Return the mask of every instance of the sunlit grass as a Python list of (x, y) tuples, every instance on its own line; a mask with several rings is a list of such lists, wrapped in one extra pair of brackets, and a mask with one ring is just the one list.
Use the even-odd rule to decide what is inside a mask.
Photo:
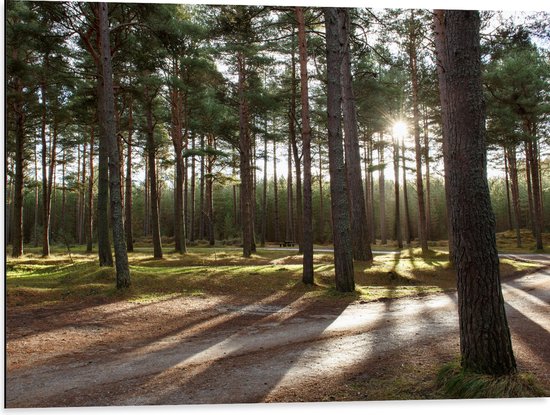
[[(192, 247), (187, 254), (181, 255), (174, 252), (165, 252), (163, 259), (153, 259), (151, 248), (128, 254), (133, 285), (128, 290), (115, 290), (115, 268), (98, 266), (96, 254), (85, 254), (83, 246), (72, 250), (71, 256), (57, 248), (49, 258), (42, 258), (35, 252), (31, 252), (18, 259), (7, 258), (7, 306), (40, 305), (66, 301), (81, 301), (87, 299), (102, 301), (158, 301), (179, 296), (194, 296), (205, 297), (213, 295), (228, 296), (241, 299), (264, 297), (279, 293), (292, 293), (309, 298), (342, 298), (367, 301), (455, 290), (455, 273), (449, 264), (447, 252), (434, 248), (427, 256), (421, 256), (418, 248), (404, 250), (397, 254), (389, 253), (375, 256), (373, 262), (355, 262), (356, 292), (343, 294), (335, 290), (333, 253), (318, 253), (314, 255), (314, 267), (315, 283), (313, 287), (302, 285), (302, 256), (290, 251), (273, 251), (260, 249), (250, 258), (243, 258), (240, 250), (198, 247)], [(537, 268), (536, 264), (506, 259), (501, 259), (501, 271), (504, 276)]]

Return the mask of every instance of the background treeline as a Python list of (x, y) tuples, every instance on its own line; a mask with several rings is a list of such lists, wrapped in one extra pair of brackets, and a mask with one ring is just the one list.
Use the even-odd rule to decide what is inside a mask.
[[(254, 236), (257, 243), (300, 239), (302, 200), (302, 163), (300, 77), (295, 8), (154, 4), (110, 4), (109, 10), (115, 109), (126, 239), (130, 251), (135, 241), (156, 243), (155, 238), (180, 246), (197, 241), (240, 243), (242, 233), (239, 124), (245, 115), (249, 123)], [(42, 246), (46, 256), (51, 243), (96, 245), (100, 223), (100, 183), (106, 162), (101, 160), (98, 73), (97, 11), (93, 3), (7, 2), (6, 22), (6, 238), (7, 244)], [(424, 212), (427, 240), (447, 240), (447, 228), (438, 89), (429, 11), (352, 9), (350, 13), (352, 24), (352, 69), (366, 207), (372, 242), (384, 244), (396, 240), (398, 228), (405, 242), (419, 238), (419, 205)], [(549, 90), (548, 15), (543, 13), (508, 16), (493, 12), (483, 14), (483, 57), (488, 123), (490, 186), (498, 231), (514, 229), (527, 228), (537, 237), (550, 226)], [(313, 231), (314, 243), (332, 242), (326, 124), (326, 69), (322, 11), (305, 8), (312, 135)], [(406, 124), (408, 129), (396, 129), (397, 122)], [(400, 216), (395, 215), (398, 197)], [(395, 171), (400, 181), (395, 188)]]

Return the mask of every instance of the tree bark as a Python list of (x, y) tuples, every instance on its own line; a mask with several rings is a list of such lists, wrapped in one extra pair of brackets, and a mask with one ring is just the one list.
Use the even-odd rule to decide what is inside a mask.
[[(108, 138), (105, 135), (104, 91), (102, 68), (102, 62), (98, 62), (98, 86), (97, 90), (98, 98), (98, 109), (99, 137), (98, 160), (98, 184), (97, 207), (97, 229), (99, 266), (113, 266), (113, 261), (109, 231), (109, 219), (108, 215), (109, 195), (109, 155), (107, 145)], [(99, 5), (94, 6), (99, 8)]]
[(156, 162), (156, 145), (154, 135), (153, 112), (153, 96), (151, 96), (148, 85), (145, 89), (146, 121), (146, 132), (149, 182), (151, 218), (151, 225), (153, 245), (153, 253), (155, 259), (161, 259), (163, 256), (160, 232), (159, 203), (159, 190), (157, 181)]
[(399, 177), (399, 148), (398, 141), (394, 139), (393, 150), (394, 174), (394, 185), (395, 207), (395, 219), (394, 223), (395, 229), (395, 236), (397, 243), (399, 249), (403, 248), (403, 241), (401, 229), (400, 204)]
[(191, 145), (193, 152), (191, 159), (191, 172), (190, 195), (190, 221), (189, 238), (191, 242), (195, 240), (196, 227), (195, 218), (195, 188), (196, 184), (195, 161), (195, 157), (194, 153), (195, 147), (195, 139), (193, 134), (191, 137)]
[(513, 231), (512, 212), (511, 202), (510, 195), (510, 191), (509, 168), (509, 163), (506, 148), (504, 145), (504, 152), (505, 174), (505, 180), (507, 209), (508, 229)]
[(304, 9), (296, 6), (295, 10), (298, 27), (298, 41), (299, 53), (301, 97), (302, 142), (303, 172), (303, 194), (302, 231), (301, 246), (303, 254), (303, 268), (302, 283), (312, 285), (314, 284), (313, 253), (313, 235), (312, 218), (313, 214), (312, 197), (311, 153), (311, 132), (309, 112), (309, 104), (308, 81), (307, 64), (308, 60), (305, 28)]
[(406, 239), (407, 245), (410, 247), (413, 236), (411, 220), (409, 207), (408, 192), (408, 188), (406, 168), (404, 138), (401, 142), (402, 165), (403, 183), (403, 195), (404, 203), (405, 219)]
[(457, 272), (458, 302), (460, 331), (461, 362), (464, 369), (491, 375), (506, 375), (516, 372), (516, 367), (500, 284), (499, 262), (495, 234), (495, 218), (492, 210), (487, 177), (485, 114), (481, 76), (481, 58), (479, 32), (480, 22), (479, 13), (474, 11), (435, 11), (436, 44), (444, 136), (447, 147), (446, 154), (449, 177), (450, 212), (454, 244), (454, 261)]
[(531, 139), (527, 141), (526, 145), (528, 149), (527, 155), (528, 153), (533, 200), (533, 227), (536, 246), (537, 250), (543, 250), (542, 234), (543, 224), (542, 203), (540, 183), (539, 173), (537, 141), (535, 137), (534, 127), (530, 123), (526, 123), (525, 128), (526, 132), (531, 135)]
[(247, 86), (247, 66), (246, 59), (243, 52), (239, 51), (237, 55), (238, 77), (239, 117), (239, 135), (240, 173), (241, 185), (240, 198), (241, 218), (243, 249), (243, 255), (246, 259), (251, 256), (253, 250), (252, 195), (251, 147), (251, 141), (249, 123), (249, 114), (248, 101), (246, 96)]
[(13, 201), (13, 224), (10, 230), (12, 243), (12, 257), (17, 258), (23, 255), (23, 197), (24, 175), (24, 150), (26, 141), (25, 126), (25, 114), (21, 101), (21, 97), (23, 88), (20, 80), (17, 80), (17, 89), (18, 95), (15, 99), (13, 106), (15, 117), (15, 137), (16, 141), (15, 152), (15, 171)]
[(266, 129), (264, 133), (264, 137), (263, 172), (263, 178), (262, 201), (261, 231), (260, 243), (262, 247), (265, 247), (266, 242), (267, 222), (267, 158), (268, 149), (267, 128), (267, 121), (265, 124)]
[(516, 145), (509, 145), (506, 150), (506, 155), (507, 161), (508, 159), (512, 199), (512, 203), (514, 214), (514, 221), (516, 236), (516, 241), (517, 247), (521, 247), (522, 245), (520, 227), (521, 229), (521, 218), (520, 201), (519, 194), (518, 173), (517, 168), (516, 149)]
[(94, 172), (94, 165), (93, 161), (94, 155), (94, 128), (93, 125), (91, 129), (90, 140), (89, 163), (89, 171), (87, 195), (87, 201), (86, 224), (85, 228), (86, 230), (86, 237), (87, 245), (86, 252), (91, 254), (93, 246), (93, 194)]
[(419, 121), (420, 117), (418, 99), (419, 86), (418, 85), (416, 32), (414, 26), (414, 11), (411, 9), (411, 17), (409, 39), (409, 62), (411, 75), (412, 91), (413, 117), (413, 124), (415, 144), (416, 174), (416, 188), (418, 203), (418, 236), (423, 255), (427, 254), (429, 250), (428, 245), (426, 231), (426, 210), (424, 196), (424, 189), (422, 175), (422, 152), (420, 140), (420, 132)]
[(130, 287), (130, 275), (124, 233), (121, 187), (120, 178), (120, 161), (116, 131), (113, 83), (109, 29), (108, 3), (99, 3), (99, 11), (100, 54), (102, 65), (102, 85), (103, 90), (102, 97), (105, 103), (102, 107), (104, 111), (103, 124), (99, 128), (104, 130), (100, 137), (105, 137), (108, 151), (111, 219), (112, 223), (113, 243), (115, 253), (116, 285), (118, 289)]
[(387, 233), (385, 203), (386, 205), (385, 190), (385, 176), (384, 169), (385, 171), (384, 160), (384, 146), (383, 135), (384, 134), (380, 133), (380, 141), (378, 150), (379, 154), (379, 162), (380, 166), (379, 175), (379, 209), (380, 231), (380, 237), (382, 246), (387, 244)]
[(128, 252), (133, 252), (134, 248), (133, 243), (133, 215), (132, 208), (133, 210), (132, 191), (132, 159), (133, 137), (133, 101), (130, 97), (128, 104), (128, 127), (127, 150), (125, 185), (125, 202), (124, 206), (125, 210), (125, 232), (127, 248)]
[(328, 81), (327, 90), (328, 135), (329, 155), (329, 169), (331, 181), (331, 196), (336, 289), (342, 292), (351, 292), (355, 290), (354, 271), (349, 211), (348, 192), (346, 182), (341, 127), (341, 82), (340, 71), (344, 48), (339, 35), (338, 18), (338, 8), (324, 8), (326, 36), (327, 62), (327, 77)]
[(353, 224), (352, 243), (354, 260), (371, 261), (373, 257), (369, 240), (369, 235), (362, 179), (355, 101), (352, 85), (350, 41), (351, 25), (348, 9), (340, 8), (339, 15), (340, 41), (344, 46), (341, 68), (342, 98), (342, 105), (344, 132), (345, 158), (347, 181), (349, 187), (348, 191), (350, 202), (350, 217)]
[(274, 203), (275, 229), (275, 233), (274, 235), (275, 241), (280, 241), (280, 220), (278, 192), (278, 188), (277, 165), (277, 144), (275, 140), (273, 142), (273, 164), (274, 174), (273, 178), (274, 186)]

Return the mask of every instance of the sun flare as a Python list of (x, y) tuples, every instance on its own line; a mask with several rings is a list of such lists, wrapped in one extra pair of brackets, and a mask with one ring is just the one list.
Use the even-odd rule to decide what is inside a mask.
[(403, 121), (396, 121), (393, 125), (393, 135), (399, 138), (405, 137), (407, 134), (407, 129), (408, 131), (407, 124)]

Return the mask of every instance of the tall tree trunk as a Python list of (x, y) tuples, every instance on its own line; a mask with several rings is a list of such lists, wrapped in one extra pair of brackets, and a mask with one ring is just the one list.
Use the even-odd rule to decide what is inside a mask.
[(319, 167), (319, 177), (318, 175), (319, 186), (319, 242), (323, 244), (325, 241), (325, 222), (324, 203), (323, 180), (323, 170), (322, 153), (322, 149), (321, 140), (319, 140), (318, 145)]
[(273, 178), (274, 186), (274, 205), (275, 227), (275, 241), (280, 241), (280, 220), (278, 192), (278, 188), (277, 165), (277, 144), (275, 140), (273, 142), (273, 164), (274, 174)]
[(328, 133), (329, 155), (329, 169), (331, 181), (331, 196), (333, 231), (336, 289), (342, 292), (351, 292), (355, 290), (353, 256), (352, 247), (348, 197), (348, 190), (346, 186), (345, 170), (341, 128), (341, 82), (340, 71), (344, 48), (339, 35), (338, 8), (325, 8), (326, 47), (327, 51), (327, 77), (328, 81), (327, 90)]
[(25, 126), (25, 115), (22, 103), (20, 102), (23, 88), (21, 81), (17, 79), (17, 89), (18, 95), (15, 99), (13, 106), (15, 117), (15, 168), (14, 188), (13, 197), (13, 217), (11, 233), (12, 247), (12, 257), (16, 258), (23, 255), (23, 197), (24, 175), (24, 150), (26, 141)]
[(253, 210), (252, 205), (253, 201), (251, 161), (251, 149), (252, 151), (249, 123), (249, 109), (247, 97), (247, 64), (243, 51), (237, 53), (238, 77), (239, 117), (239, 144), (240, 164), (239, 162), (241, 183), (240, 200), (243, 249), (243, 256), (246, 258), (250, 257), (253, 251), (253, 225), (252, 218)]
[(350, 41), (351, 25), (348, 9), (339, 8), (340, 41), (344, 46), (341, 68), (342, 96), (342, 106), (344, 130), (345, 156), (346, 171), (348, 186), (348, 192), (350, 200), (350, 217), (353, 224), (352, 242), (353, 246), (353, 256), (355, 260), (366, 261), (371, 261), (373, 257), (369, 241), (369, 233), (363, 189), (361, 170), (361, 164), (357, 126), (355, 100), (352, 85)]
[(521, 247), (522, 245), (520, 227), (521, 229), (521, 218), (520, 201), (519, 194), (518, 173), (517, 168), (516, 149), (516, 145), (510, 145), (506, 150), (509, 167), (510, 178), (511, 186), (512, 202), (514, 213), (514, 220), (516, 236), (516, 241), (517, 247)]
[(537, 250), (543, 250), (542, 234), (543, 224), (542, 203), (539, 173), (537, 141), (534, 132), (534, 127), (528, 123), (526, 123), (525, 129), (533, 138), (527, 141), (531, 183), (533, 199), (533, 225), (536, 247)]
[(380, 133), (380, 142), (378, 150), (379, 154), (379, 162), (380, 166), (379, 175), (379, 209), (380, 231), (381, 244), (386, 246), (387, 242), (386, 210), (385, 185), (385, 175), (384, 148), (383, 133)]
[(144, 183), (145, 181), (144, 190), (144, 211), (143, 234), (144, 236), (148, 236), (150, 232), (150, 208), (149, 204), (150, 198), (149, 193), (150, 195), (149, 174), (149, 164), (147, 154), (147, 148), (144, 151), (143, 157), (145, 160), (145, 174)]
[[(38, 219), (40, 214), (39, 209), (39, 197), (38, 174), (38, 154), (36, 144), (34, 146), (34, 179), (35, 183), (34, 194), (34, 215), (33, 238), (33, 246), (36, 247), (38, 246), (38, 241), (39, 237), (38, 232)], [(10, 221), (8, 202), (10, 200), (9, 196), (6, 200), (6, 205), (7, 209), (6, 216), (6, 228), (8, 229)], [(10, 238), (6, 237), (6, 243), (9, 243), (9, 239)], [(8, 186), (5, 187), (8, 188)]]
[(93, 125), (91, 129), (90, 140), (89, 163), (88, 192), (87, 202), (86, 225), (86, 237), (87, 245), (86, 252), (91, 253), (93, 246), (93, 194), (94, 172), (94, 165), (93, 161), (94, 155), (94, 129)]
[(411, 218), (410, 215), (408, 195), (407, 177), (406, 168), (406, 164), (405, 151), (404, 140), (402, 140), (401, 143), (402, 167), (403, 181), (403, 194), (405, 217), (406, 241), (409, 247), (413, 238)]
[(46, 128), (47, 124), (46, 113), (47, 109), (46, 96), (46, 88), (44, 83), (42, 83), (41, 88), (42, 105), (41, 106), (41, 137), (42, 181), (42, 221), (43, 225), (42, 234), (42, 256), (49, 256), (50, 252), (50, 216), (51, 204), (48, 179), (48, 148)]
[(487, 178), (485, 116), (481, 75), (481, 57), (479, 32), (480, 22), (479, 11), (435, 11), (436, 44), (444, 136), (448, 147), (443, 156), (447, 159), (451, 205), (450, 212), (454, 244), (454, 261), (457, 272), (458, 302), (460, 333), (461, 363), (464, 369), (491, 375), (506, 375), (516, 372), (516, 367), (500, 284), (499, 262), (495, 234), (495, 218), (492, 210)]
[(420, 116), (419, 112), (418, 95), (419, 90), (417, 68), (417, 35), (414, 27), (415, 23), (414, 18), (414, 10), (411, 10), (409, 41), (409, 60), (412, 89), (413, 121), (414, 136), (415, 142), (416, 176), (416, 188), (418, 203), (418, 232), (419, 242), (422, 250), (422, 254), (427, 254), (429, 250), (428, 245), (426, 231), (426, 212), (424, 196), (424, 189), (422, 175), (422, 152), (420, 140), (420, 131), (419, 122)]
[(262, 247), (265, 247), (266, 242), (267, 224), (267, 161), (268, 146), (267, 131), (267, 120), (266, 122), (264, 136), (264, 148), (263, 161), (264, 159), (263, 168), (263, 178), (262, 201), (262, 205), (261, 228), (261, 234), (260, 243)]
[(292, 155), (294, 160), (294, 164), (296, 176), (295, 186), (296, 190), (296, 199), (295, 203), (296, 211), (296, 215), (293, 214), (293, 227), (295, 231), (294, 235), (299, 247), (299, 254), (303, 253), (302, 239), (303, 237), (302, 221), (303, 213), (302, 182), (301, 165), (302, 161), (298, 149), (296, 127), (296, 100), (297, 91), (295, 65), (296, 65), (294, 39), (294, 30), (293, 28), (292, 37), (291, 64), (291, 94), (289, 118), (289, 122), (290, 142), (292, 146)]
[(97, 91), (98, 99), (98, 111), (99, 137), (98, 160), (98, 180), (97, 211), (97, 229), (99, 266), (113, 266), (113, 261), (109, 231), (109, 218), (108, 214), (109, 196), (109, 155), (107, 145), (108, 138), (105, 135), (105, 130), (103, 126), (105, 124), (104, 115), (104, 90), (103, 85), (102, 62), (98, 63), (98, 87)]
[[(206, 225), (208, 239), (210, 247), (215, 245), (214, 224), (213, 196), (213, 167), (215, 160), (215, 155), (208, 155), (206, 167), (207, 171), (206, 180)], [(208, 145), (209, 149), (215, 149), (215, 142), (213, 134), (209, 133), (207, 137), (208, 141)]]
[(195, 240), (196, 227), (195, 218), (195, 188), (196, 184), (195, 161), (195, 157), (194, 153), (195, 147), (195, 139), (193, 134), (191, 137), (192, 156), (191, 157), (191, 172), (190, 195), (190, 228), (189, 233), (190, 237), (189, 238), (191, 242)]
[(424, 147), (423, 155), (424, 154), (426, 185), (426, 214), (426, 237), (428, 241), (432, 237), (431, 212), (432, 209), (431, 204), (431, 186), (430, 163), (429, 136), (429, 129), (427, 109), (426, 105), (424, 105), (423, 118)]
[(115, 253), (116, 285), (118, 289), (130, 287), (130, 276), (124, 231), (121, 188), (120, 177), (120, 161), (116, 131), (112, 67), (111, 62), (111, 53), (109, 31), (108, 3), (99, 3), (99, 17), (100, 53), (102, 65), (102, 81), (101, 86), (103, 90), (102, 97), (105, 103), (102, 107), (104, 114), (100, 128), (104, 130), (100, 137), (105, 138), (108, 152), (109, 168), (110, 202), (113, 240), (113, 244)]
[(125, 210), (125, 232), (127, 248), (128, 252), (134, 252), (133, 239), (133, 230), (132, 228), (133, 218), (132, 183), (132, 166), (133, 132), (133, 101), (130, 97), (128, 104), (128, 126), (127, 149), (125, 184), (125, 202), (124, 206)]
[(293, 186), (292, 163), (292, 148), (289, 140), (288, 147), (288, 153), (287, 162), (288, 166), (287, 171), (287, 209), (286, 230), (285, 239), (288, 241), (294, 241), (294, 225), (293, 227), (294, 219)]
[(85, 199), (86, 177), (86, 162), (88, 154), (87, 147), (87, 143), (85, 140), (84, 145), (82, 168), (81, 184), (79, 190), (80, 200), (80, 215), (79, 240), (79, 244), (83, 244), (85, 239)]
[(403, 248), (403, 242), (401, 229), (400, 206), (399, 176), (399, 145), (397, 140), (394, 140), (393, 149), (394, 175), (394, 185), (395, 207), (395, 236), (399, 249)]
[(205, 151), (204, 135), (201, 135), (201, 143), (200, 172), (200, 176), (201, 176), (199, 185), (200, 191), (199, 206), (199, 239), (204, 241), (205, 237), (205, 217), (204, 213), (205, 199), (205, 160), (204, 149)]
[(303, 172), (303, 201), (301, 246), (303, 254), (303, 268), (302, 283), (313, 285), (314, 282), (313, 257), (313, 231), (312, 218), (313, 214), (312, 197), (311, 153), (311, 132), (309, 112), (309, 103), (308, 84), (307, 61), (308, 63), (304, 13), (304, 9), (296, 6), (295, 11), (297, 19), (298, 29), (298, 38), (300, 73), (301, 95), (302, 142)]
[(50, 245), (51, 225), (50, 221), (51, 217), (52, 193), (55, 169), (56, 161), (56, 152), (58, 132), (57, 123), (54, 119), (53, 128), (52, 140), (50, 144), (49, 155), (49, 166), (47, 166), (47, 147), (44, 133), (42, 142), (43, 146), (42, 154), (43, 174), (44, 174), (43, 181), (43, 235), (42, 256), (49, 256), (50, 252)]
[[(175, 155), (176, 167), (176, 179), (174, 197), (174, 232), (175, 248), (176, 252), (182, 254), (186, 253), (185, 234), (185, 214), (184, 191), (184, 178), (183, 139), (182, 132), (183, 126), (182, 124), (183, 102), (181, 94), (177, 88), (172, 88), (171, 95), (172, 141)], [(174, 61), (174, 75), (179, 78), (179, 69), (176, 58)]]
[(529, 152), (530, 150), (527, 142), (524, 143), (525, 155), (525, 169), (527, 189), (528, 202), (529, 212), (529, 221), (533, 237), (537, 236), (536, 235), (535, 224), (535, 217), (533, 199), (532, 184), (531, 177), (530, 156)]
[(149, 176), (150, 198), (152, 239), (153, 243), (154, 258), (161, 259), (163, 256), (160, 232), (159, 201), (159, 189), (157, 181), (156, 162), (156, 145), (154, 135), (153, 112), (153, 97), (150, 93), (148, 85), (145, 89), (146, 115), (146, 121), (147, 125), (146, 129), (147, 151)]
[(507, 209), (508, 229), (513, 231), (512, 213), (510, 195), (509, 171), (508, 160), (506, 146), (504, 146), (504, 151), (505, 173), (505, 180)]

